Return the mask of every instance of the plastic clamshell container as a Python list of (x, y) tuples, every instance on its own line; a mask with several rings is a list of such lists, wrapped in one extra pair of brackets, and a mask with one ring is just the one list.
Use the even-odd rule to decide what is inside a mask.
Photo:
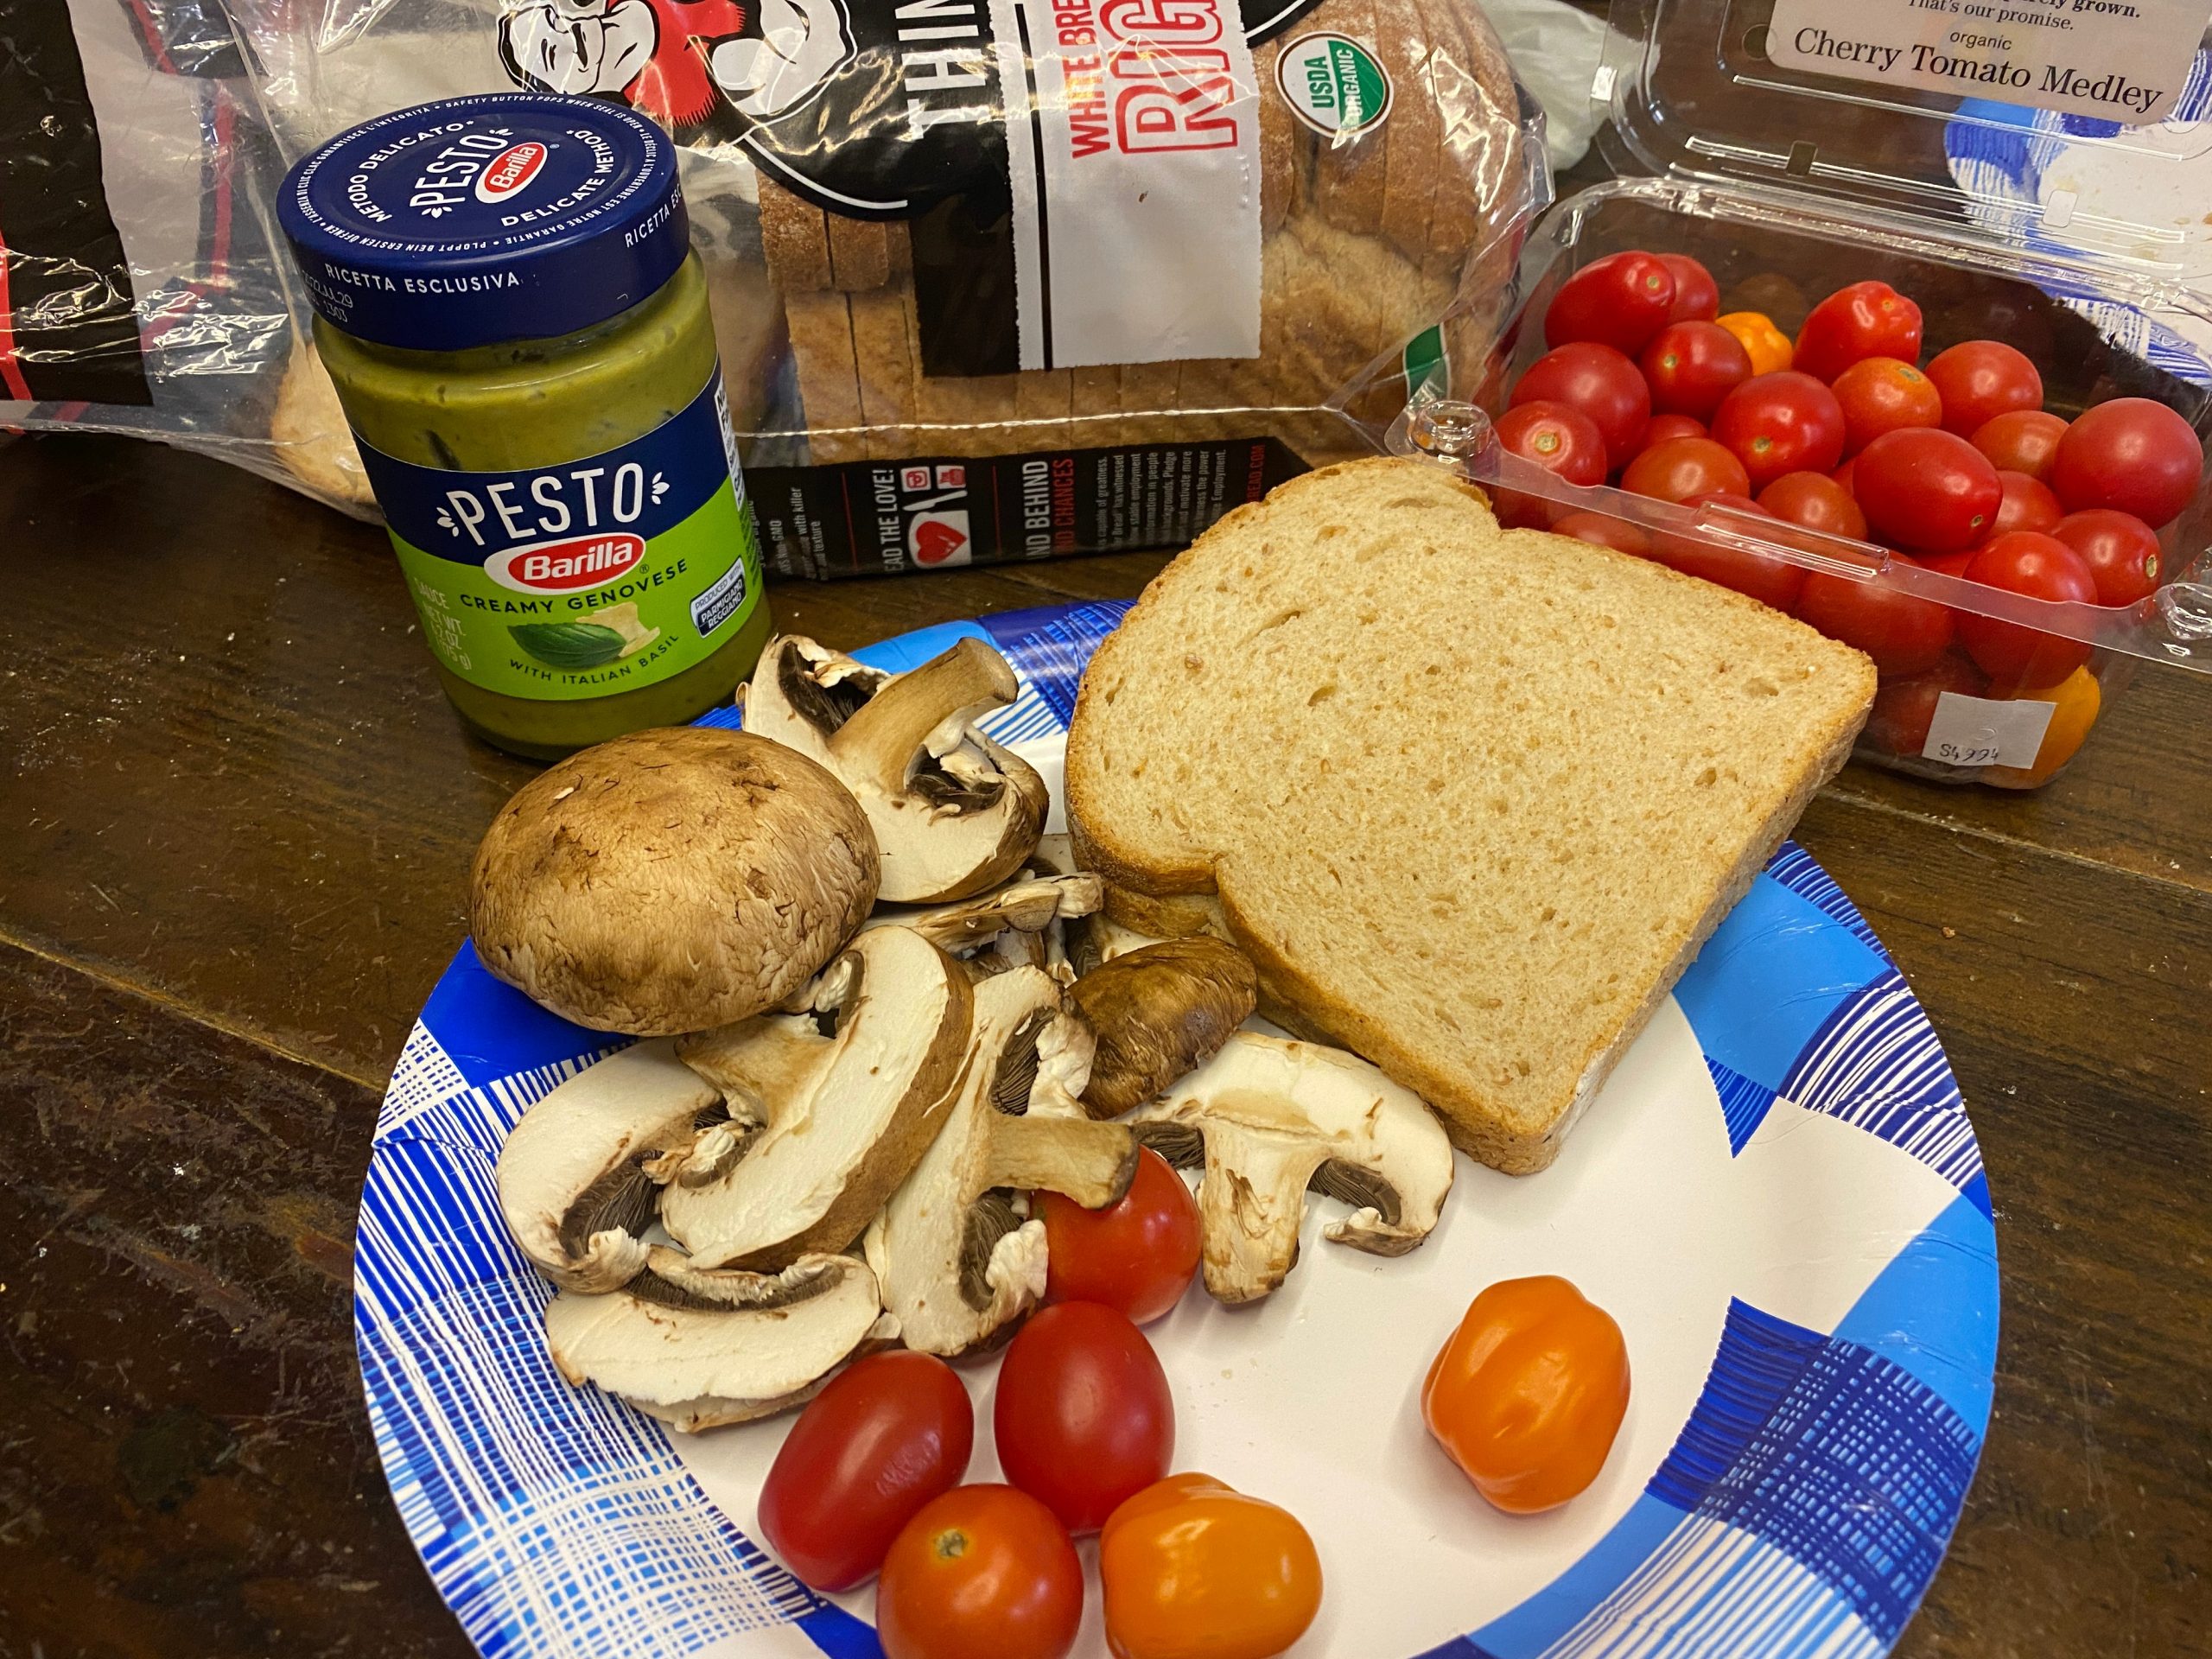
[[(1882, 280), (1921, 305), (1924, 359), (1964, 340), (1991, 337), (2018, 346), (2044, 376), (2045, 407), (2067, 418), (2114, 397), (2154, 397), (2212, 437), (2212, 299), (2188, 284), (2212, 275), (2212, 222), (2089, 212), (2039, 186), (2025, 199), (1986, 185), (1989, 169), (1952, 164), (1976, 133), (2054, 154), (2057, 131), (2067, 148), (2183, 188), (2184, 169), (2212, 148), (2212, 120), (2130, 130), (2014, 106), (1785, 69), (1764, 55), (1770, 0), (1614, 0), (1609, 48), (1592, 94), (1610, 107), (1614, 137), (1651, 176), (1623, 178), (1561, 200), (1534, 228), (1516, 266), (1515, 298), (1484, 363), (1454, 381), (1490, 413), (1502, 412), (1512, 385), (1546, 349), (1541, 322), (1553, 296), (1577, 269), (1630, 248), (1692, 255), (1713, 271), (1722, 311), (1759, 310), (1792, 335), (1812, 305), (1846, 284)], [(1884, 586), (2090, 644), (2088, 688), (1999, 688), (1949, 708), (1919, 753), (1885, 747), (1880, 707), (1859, 751), (1864, 758), (1942, 781), (2034, 787), (2055, 774), (2144, 658), (2212, 673), (2212, 476), (2162, 537), (2164, 588), (2136, 606), (2118, 610), (2031, 599), (1892, 561), (1880, 547), (1806, 534), (1727, 509), (1673, 510), (1611, 490), (1580, 491), (1487, 445), (1487, 434), (1453, 457), (1471, 477), (1502, 485), (1512, 471), (1564, 505), (1641, 521), (1722, 550), (1755, 548), (1802, 567)], [(1955, 764), (2007, 744), (2018, 760), (2024, 713), (2031, 732), (2049, 731), (2029, 765)], [(2049, 689), (2050, 713), (2004, 709)], [(2114, 334), (2157, 339), (2158, 350), (2140, 353), (2115, 342)], [(2202, 53), (2191, 86), (2196, 104), (2210, 64)]]

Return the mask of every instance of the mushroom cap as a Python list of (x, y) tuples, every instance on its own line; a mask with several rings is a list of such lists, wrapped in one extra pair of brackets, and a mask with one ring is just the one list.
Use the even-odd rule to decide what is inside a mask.
[(1075, 981), (1069, 996), (1096, 1034), (1096, 1049), (1083, 1103), (1091, 1116), (1113, 1117), (1141, 1104), (1211, 1058), (1255, 1010), (1257, 994), (1257, 975), (1252, 963), (1236, 948), (1209, 935), (1145, 944), (1090, 969)]
[(472, 867), (471, 931), (484, 966), (556, 1014), (587, 1027), (650, 1037), (689, 1033), (748, 1017), (784, 1001), (819, 971), (869, 912), (880, 873), (874, 836), (854, 797), (827, 770), (786, 747), (740, 731), (694, 727), (641, 730), (558, 761), (510, 798), (486, 831)]

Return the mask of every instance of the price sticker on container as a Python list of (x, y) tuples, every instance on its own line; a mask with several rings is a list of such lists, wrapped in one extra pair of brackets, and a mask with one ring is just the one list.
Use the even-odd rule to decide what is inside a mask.
[(1966, 768), (1989, 766), (2030, 767), (2035, 763), (2056, 706), (2050, 702), (2029, 699), (1993, 700), (1946, 691), (1942, 692), (1922, 750), (1923, 758)]
[(1765, 48), (1770, 60), (1783, 67), (2098, 117), (2131, 127), (2157, 122), (2171, 112), (2187, 79), (2212, 8), (2204, 0), (1777, 0)]

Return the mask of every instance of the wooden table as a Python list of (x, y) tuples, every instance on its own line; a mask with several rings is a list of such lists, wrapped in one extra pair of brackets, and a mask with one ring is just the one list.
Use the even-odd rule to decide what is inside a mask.
[[(467, 1654), (401, 1529), (365, 1425), (349, 1317), (351, 1233), (378, 1096), (416, 1008), (462, 936), (465, 862), (485, 822), (529, 768), (464, 739), (447, 711), (381, 535), (238, 473), (169, 450), (90, 438), (41, 438), (0, 452), (0, 1655), (5, 1658)], [(2005, 1287), (1995, 1417), (1964, 1522), (1902, 1653), (2034, 1658), (2212, 1652), (2212, 684), (2164, 672), (2143, 676), (2069, 774), (2037, 796), (1941, 789), (1855, 765), (1815, 803), (1800, 832), (1891, 945), (1946, 1039), (1986, 1153)], [(931, 621), (1137, 589), (1161, 561), (1128, 556), (1031, 568), (775, 590), (779, 622), (847, 648)]]

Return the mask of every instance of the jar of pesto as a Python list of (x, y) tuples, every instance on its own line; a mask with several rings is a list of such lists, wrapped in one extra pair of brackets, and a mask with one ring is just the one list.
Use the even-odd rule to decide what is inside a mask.
[(702, 268), (690, 248), (672, 143), (652, 122), (604, 101), (510, 92), (451, 99), (387, 115), (335, 138), (292, 168), (280, 198), (279, 216), (315, 310), (315, 339), (337, 389), (447, 691), (466, 724), (503, 749), (545, 759), (639, 728), (685, 721), (727, 697), (752, 669), (771, 632), (757, 543), (721, 384)]

